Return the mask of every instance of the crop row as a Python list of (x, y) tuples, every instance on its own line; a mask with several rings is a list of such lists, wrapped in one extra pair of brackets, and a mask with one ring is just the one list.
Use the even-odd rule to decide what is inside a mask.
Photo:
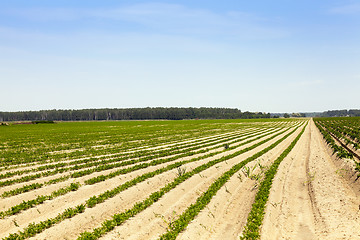
[(351, 153), (346, 150), (341, 146), (337, 144), (331, 135), (319, 122), (315, 121), (315, 123), (322, 135), (326, 142), (331, 148), (332, 149), (334, 154), (336, 153), (336, 155), (340, 158), (351, 158), (353, 157)]
[[(134, 216), (148, 207), (158, 200), (166, 193), (172, 189), (192, 176), (216, 164), (235, 157), (260, 145), (266, 142), (283, 133), (283, 132), (260, 142), (252, 146), (239, 151), (229, 155), (222, 157), (195, 168), (194, 170), (176, 178), (173, 182), (169, 183), (164, 187), (158, 191), (151, 194), (148, 198), (143, 201), (137, 203), (130, 209), (122, 213), (113, 215), (112, 220), (107, 220), (103, 222), (101, 227), (93, 229), (93, 232), (86, 232), (82, 233), (78, 239), (96, 239), (115, 228), (115, 226), (118, 226), (125, 222), (129, 218)], [(209, 190), (202, 195), (206, 197), (200, 197), (194, 205), (191, 205), (187, 211), (179, 217), (179, 219), (175, 221), (171, 224), (172, 229), (167, 233), (165, 237), (170, 235), (174, 236), (174, 232), (178, 232), (180, 231), (178, 227), (180, 223), (189, 222), (191, 219), (188, 214), (193, 214), (196, 210), (200, 210), (200, 208), (205, 206), (200, 206), (200, 203), (206, 203), (202, 200), (209, 200), (209, 192), (214, 193), (213, 188), (215, 186), (219, 186), (219, 179), (222, 179), (238, 166), (250, 161), (251, 157), (238, 164), (230, 170), (225, 173), (216, 181), (210, 186)], [(267, 151), (276, 146), (275, 144), (272, 144), (271, 147), (266, 148), (266, 150), (261, 151), (252, 156), (254, 159), (260, 156)], [(285, 136), (276, 142), (278, 144), (286, 138), (296, 130), (296, 128)]]
[(336, 118), (328, 119), (328, 122), (335, 123), (346, 130), (346, 134), (352, 139), (357, 141), (358, 143), (360, 140), (360, 118), (358, 117), (353, 117), (351, 118)]
[(20, 164), (35, 163), (33, 162), (43, 163), (60, 160), (65, 158), (72, 159), (77, 157), (96, 156), (112, 153), (116, 153), (132, 149), (140, 148), (144, 146), (153, 147), (159, 146), (173, 142), (199, 138), (234, 131), (254, 124), (242, 120), (243, 124), (231, 124), (239, 122), (236, 120), (220, 120), (214, 121), (200, 120), (198, 121), (183, 121), (179, 122), (169, 121), (133, 122), (101, 122), (61, 123), (54, 125), (12, 126), (2, 130), (0, 141), (4, 147), (0, 148), (0, 158), (2, 166), (8, 166)]
[(349, 145), (356, 150), (360, 148), (359, 144), (357, 141), (357, 140), (356, 136), (352, 135), (349, 129), (350, 128), (347, 128), (343, 125), (339, 125), (342, 123), (338, 123), (335, 121), (321, 121), (321, 125), (323, 126), (330, 132), (334, 135), (340, 140), (341, 138), (345, 143), (348, 147)]
[(27, 185), (21, 186), (23, 187), (16, 188), (12, 190), (6, 191), (1, 194), (2, 199), (3, 198), (16, 195), (40, 188), (44, 186), (54, 184), (68, 180), (70, 177), (70, 175), (66, 175), (68, 176), (65, 176), (49, 180), (43, 183), (35, 183)]
[(197, 216), (199, 212), (207, 206), (213, 197), (228, 180), (243, 167), (247, 164), (253, 161), (263, 155), (269, 151), (274, 148), (283, 141), (297, 130), (297, 127), (295, 129), (268, 147), (258, 152), (239, 163), (234, 166), (215, 181), (211, 185), (196, 201), (195, 203), (190, 205), (179, 217), (179, 218), (172, 223), (168, 231), (159, 238), (162, 239), (176, 239), (179, 233), (184, 230), (189, 223), (191, 221)]
[[(251, 140), (244, 142), (237, 146), (230, 147), (226, 149), (207, 154), (196, 158), (175, 163), (168, 166), (147, 174), (142, 175), (142, 178), (137, 179), (131, 181), (126, 184), (100, 195), (101, 196), (90, 198), (87, 203), (88, 206), (94, 206), (94, 201), (99, 202), (98, 198), (102, 201), (106, 199), (110, 196), (113, 196), (124, 190), (133, 184), (139, 183), (139, 179), (143, 179), (144, 180), (156, 175), (170, 170), (178, 167), (184, 164), (201, 160), (215, 155), (220, 153), (224, 151), (228, 151), (240, 146), (244, 145), (261, 138), (272, 133), (271, 131), (269, 134), (263, 135)], [(85, 181), (86, 184), (94, 184), (98, 182), (103, 181), (108, 178), (114, 177), (118, 175), (123, 174), (129, 173), (133, 171), (151, 166), (158, 165), (165, 162), (164, 158), (163, 160), (156, 160), (151, 162), (147, 164), (143, 164), (135, 166), (130, 168), (124, 169), (120, 172), (116, 172), (117, 175), (111, 174), (104, 176), (102, 175)], [(54, 198), (54, 193), (49, 196), (42, 196), (36, 199), (28, 201), (33, 206), (43, 203), (42, 199), (44, 198), (45, 200)], [(22, 203), (20, 207), (16, 205), (5, 212), (12, 213), (18, 213), (19, 211), (15, 212), (11, 209), (17, 208), (16, 209), (24, 210), (29, 208), (25, 208), (24, 205), (29, 206), (29, 204)], [(126, 188), (124, 189), (124, 185)], [(77, 186), (80, 187), (80, 185)], [(71, 190), (74, 191), (74, 189)]]
[(244, 230), (240, 239), (243, 240), (253, 240), (260, 239), (260, 229), (265, 214), (265, 210), (266, 206), (269, 196), (273, 180), (277, 172), (279, 166), (282, 161), (290, 152), (294, 147), (304, 132), (307, 125), (307, 123), (298, 135), (287, 148), (281, 154), (274, 162), (271, 166), (265, 173), (264, 179), (262, 180), (258, 189), (259, 189), (255, 197), (255, 200), (253, 204), (250, 212), (248, 216), (247, 223), (244, 228)]
[[(143, 156), (148, 155), (157, 154), (154, 158), (162, 155), (170, 151), (174, 151), (179, 149), (183, 149), (185, 148), (207, 143), (230, 136), (235, 135), (235, 137), (237, 133), (230, 133), (229, 135), (221, 136), (217, 136), (210, 139), (202, 139), (188, 143), (189, 142), (183, 142), (175, 144), (169, 147), (166, 145), (160, 149), (141, 150), (133, 152), (119, 153), (111, 155), (111, 161), (109, 160), (108, 162), (114, 162)], [(88, 158), (66, 162), (59, 162), (54, 164), (50, 164), (37, 167), (33, 167), (29, 169), (14, 171), (5, 173), (0, 175), (0, 179), (2, 179), (13, 176), (18, 175), (22, 175), (26, 173), (33, 172), (55, 169), (63, 168), (67, 166), (75, 165), (76, 166), (68, 169), (73, 170), (79, 169), (78, 165), (86, 163), (88, 167), (92, 167), (91, 162), (97, 161), (103, 163), (103, 159), (110, 158), (107, 154), (106, 156)]]
[[(64, 213), (60, 213), (57, 217), (43, 221), (39, 223), (35, 224), (31, 224), (21, 232), (10, 235), (7, 239), (22, 239), (26, 237), (31, 236), (45, 229), (50, 227), (54, 224), (59, 222), (59, 221), (66, 211), (71, 211), (67, 209)], [(87, 201), (89, 204), (88, 206), (84, 204), (71, 208), (72, 213), (75, 215), (83, 211), (82, 208), (90, 207), (94, 205), (94, 196)], [(151, 177), (148, 172), (145, 176), (140, 176), (132, 180), (130, 180), (131, 184), (128, 182), (122, 185), (127, 187), (131, 186), (136, 183), (142, 181), (147, 177)], [(218, 162), (223, 161), (234, 156), (234, 154), (221, 158), (216, 161), (212, 161), (211, 163), (206, 165), (202, 165), (202, 168), (197, 168), (197, 172), (199, 169), (206, 168), (205, 166), (210, 167)], [(277, 135), (265, 140), (258, 144), (256, 144), (252, 147), (258, 146), (271, 139)], [(113, 195), (109, 192), (105, 194), (111, 198)], [(240, 151), (243, 152), (250, 150), (250, 147)], [(178, 165), (172, 165), (173, 168), (180, 166)], [(188, 176), (189, 172), (182, 176)], [(100, 199), (104, 199), (104, 196), (100, 196)], [(239, 151), (237, 154), (241, 154)], [(126, 188), (122, 187), (118, 186), (121, 188)], [(76, 210), (79, 208), (81, 210)], [(185, 162), (182, 163), (185, 164)], [(175, 163), (178, 164), (180, 163)]]
[(80, 187), (80, 183), (72, 183), (68, 186), (63, 188), (61, 188), (53, 192), (49, 195), (41, 195), (39, 196), (35, 199), (27, 201), (23, 201), (23, 202), (17, 205), (16, 205), (5, 211), (0, 212), (0, 218), (5, 218), (3, 217), (14, 215), (22, 211), (33, 207), (37, 205), (41, 204), (45, 201), (54, 199), (54, 198), (65, 194), (71, 191), (76, 191)]
[[(127, 162), (121, 162), (122, 161), (129, 158), (129, 157), (118, 158), (115, 159), (92, 162), (91, 161), (81, 165), (76, 165), (72, 167), (66, 168), (58, 168), (54, 170), (38, 173), (31, 175), (25, 176), (20, 178), (3, 181), (0, 182), (0, 186), (6, 186), (11, 185), (15, 183), (19, 183), (37, 179), (37, 178), (50, 176), (70, 171), (79, 170), (84, 168), (88, 168), (100, 165), (96, 170), (87, 170), (83, 172), (78, 172), (72, 173), (71, 177), (79, 177), (85, 175), (91, 171), (95, 172), (96, 171), (100, 171), (118, 167), (132, 164), (137, 161), (145, 161), (169, 155), (173, 155), (181, 153), (188, 150), (179, 150), (175, 152), (176, 148), (164, 151), (160, 153), (148, 156), (143, 157), (140, 159)], [(193, 149), (201, 148), (201, 144), (197, 146), (193, 147)], [(116, 163), (112, 165), (108, 164), (113, 162), (120, 162), (122, 163)], [(132, 155), (131, 157), (138, 157), (138, 155)], [(65, 166), (65, 164), (61, 164), (61, 166)]]
[[(110, 165), (103, 165), (99, 167), (83, 171), (73, 173), (67, 176), (60, 177), (43, 183), (34, 184), (26, 185), (22, 187), (2, 193), (3, 198), (4, 197), (22, 193), (48, 185), (62, 181), (64, 181), (72, 177), (74, 178), (78, 178), (92, 173), (110, 169), (117, 167), (131, 165), (139, 162), (147, 160), (146, 157), (142, 159), (133, 160), (116, 164)], [(105, 176), (101, 175), (98, 177), (93, 178), (86, 181), (86, 184), (93, 184), (100, 181), (117, 176), (118, 175), (122, 174), (142, 168), (148, 165), (143, 164), (140, 166), (135, 166), (130, 169), (121, 169), (113, 173), (111, 173)], [(209, 149), (204, 149), (196, 151), (188, 151), (182, 154), (164, 159), (155, 160), (156, 162), (150, 164), (155, 165), (175, 160), (183, 157), (190, 156), (197, 154), (204, 153), (214, 148), (207, 148)], [(243, 140), (243, 139), (239, 137), (246, 137), (244, 136), (250, 137), (259, 133), (259, 130), (254, 132), (246, 133), (236, 136), (240, 138), (232, 142), (233, 143)], [(170, 151), (169, 154), (173, 154)], [(16, 181), (14, 179), (12, 183)]]
[[(84, 182), (87, 184), (93, 184), (115, 177), (119, 175), (125, 174), (132, 171), (157, 165), (173, 161), (177, 159), (197, 154), (203, 152), (197, 151), (199, 152), (188, 152), (182, 155), (177, 156), (166, 159), (161, 159), (152, 161), (148, 163), (144, 163), (128, 168), (118, 170), (113, 172), (106, 175), (102, 175), (89, 179)], [(240, 144), (241, 145), (235, 145), (227, 148), (227, 150), (231, 150), (243, 145), (251, 142), (271, 134), (278, 130), (274, 130), (266, 133), (262, 135), (260, 135), (257, 133), (247, 136), (247, 138), (255, 136), (257, 136), (256, 138), (252, 139)], [(221, 152), (222, 152), (222, 150), (216, 151), (218, 152), (208, 154), (208, 156), (213, 156), (213, 154), (217, 154)], [(199, 157), (201, 159), (206, 158), (207, 154), (203, 156)], [(244, 140), (243, 138), (238, 140), (240, 141)], [(207, 151), (211, 150), (212, 149), (207, 149)], [(204, 151), (206, 150), (201, 150)]]
[[(337, 153), (338, 158), (349, 158), (354, 160), (355, 166), (355, 170), (360, 173), (360, 158), (359, 154), (355, 152), (356, 150), (351, 149), (348, 145), (346, 140), (344, 144), (340, 139), (347, 138), (341, 134), (347, 135), (348, 129), (352, 129), (357, 126), (360, 130), (360, 124), (359, 122), (360, 118), (351, 118), (351, 120), (345, 121), (341, 121), (342, 124), (349, 124), (340, 126), (338, 124), (334, 124), (329, 120), (325, 121), (325, 120), (322, 121), (318, 119), (316, 123), (319, 129), (328, 145), (332, 148), (334, 153)], [(355, 145), (353, 144), (358, 142), (352, 142), (353, 147)], [(353, 141), (358, 141), (358, 137)], [(360, 177), (360, 174), (357, 175)], [(338, 143), (337, 145), (336, 140)], [(337, 120), (332, 120), (335, 121)]]

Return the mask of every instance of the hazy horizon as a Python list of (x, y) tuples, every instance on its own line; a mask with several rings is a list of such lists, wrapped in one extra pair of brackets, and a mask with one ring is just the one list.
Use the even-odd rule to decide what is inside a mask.
[(15, 0), (1, 2), (0, 17), (0, 80), (1, 86), (0, 111), (20, 111), (62, 109), (157, 107), (217, 107), (236, 108), (243, 111), (281, 113), (290, 112), (321, 112), (329, 110), (360, 109), (358, 93), (360, 86), (360, 2), (356, 1), (278, 1), (197, 1), (96, 1), (92, 0), (83, 2), (66, 0), (50, 1), (41, 0), (35, 1)]

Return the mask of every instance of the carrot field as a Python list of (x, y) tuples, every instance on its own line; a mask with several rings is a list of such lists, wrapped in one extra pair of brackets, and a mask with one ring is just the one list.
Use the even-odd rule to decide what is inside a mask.
[(170, 121), (60, 122), (52, 124), (33, 124), (4, 126), (0, 128), (0, 164), (0, 236), (4, 239), (204, 239), (258, 239), (261, 235), (261, 228), (272, 183), (280, 164), (292, 150), (301, 137), (313, 127), (313, 123), (309, 124), (309, 119), (268, 119), (266, 120), (192, 120)]

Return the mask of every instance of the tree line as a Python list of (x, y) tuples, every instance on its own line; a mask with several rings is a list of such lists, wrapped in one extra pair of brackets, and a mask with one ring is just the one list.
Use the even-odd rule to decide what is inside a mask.
[(270, 118), (270, 113), (252, 112), (242, 112), (241, 110), (233, 108), (164, 108), (160, 107), (154, 108), (146, 107), (148, 108), (134, 108), (112, 109), (93, 109), (71, 110), (51, 110), (31, 111), (9, 112), (0, 112), (0, 121), (36, 121), (40, 120), (55, 121), (86, 121), (109, 120), (137, 120), (160, 119), (174, 120), (191, 119), (241, 119), (264, 118)]
[(321, 116), (324, 117), (344, 117), (349, 116), (351, 117), (360, 116), (360, 110), (356, 109), (351, 109), (349, 110), (332, 110), (323, 112)]

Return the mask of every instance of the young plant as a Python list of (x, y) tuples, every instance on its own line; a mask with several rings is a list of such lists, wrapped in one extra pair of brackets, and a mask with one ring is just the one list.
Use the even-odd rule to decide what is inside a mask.
[(180, 167), (180, 165), (177, 169), (177, 177), (180, 177), (186, 173), (186, 167)]

